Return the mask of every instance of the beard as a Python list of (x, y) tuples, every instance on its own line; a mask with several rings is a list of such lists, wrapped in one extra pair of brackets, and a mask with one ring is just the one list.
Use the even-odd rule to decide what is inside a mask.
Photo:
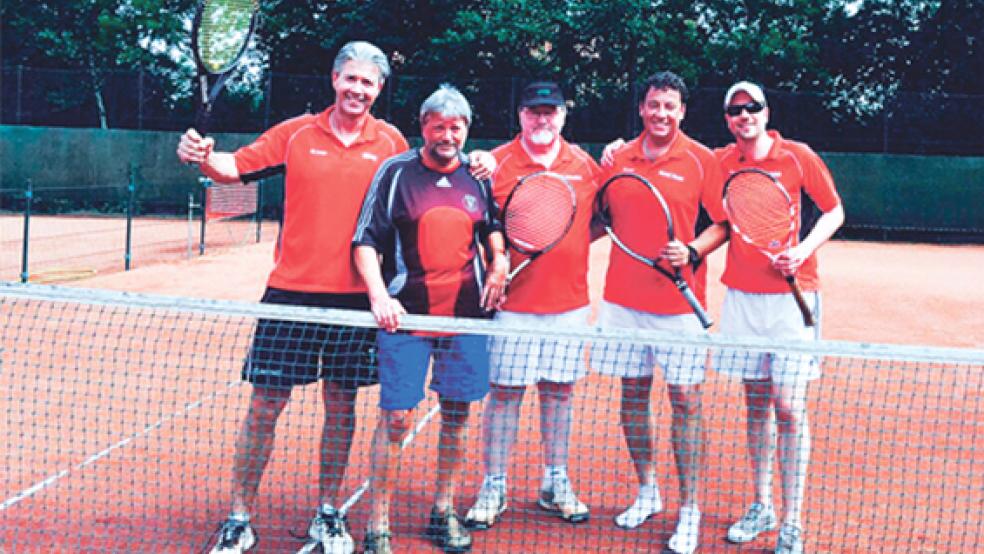
[(529, 141), (533, 144), (539, 146), (545, 146), (550, 144), (555, 140), (557, 135), (553, 130), (546, 128), (541, 128), (533, 131), (529, 136)]
[[(428, 151), (432, 159), (445, 165), (449, 164), (459, 157), (460, 150), (456, 145), (439, 143), (430, 147)], [(442, 151), (442, 147), (446, 146), (453, 146), (453, 152)]]

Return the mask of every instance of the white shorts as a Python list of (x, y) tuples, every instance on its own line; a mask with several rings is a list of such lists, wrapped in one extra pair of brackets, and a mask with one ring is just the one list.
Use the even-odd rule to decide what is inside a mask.
[[(651, 377), (657, 364), (663, 369), (665, 382), (672, 385), (695, 385), (704, 382), (708, 350), (704, 347), (674, 346), (664, 347), (634, 343), (595, 343), (592, 348), (592, 362), (598, 373), (627, 378)], [(599, 324), (606, 328), (634, 328), (700, 334), (706, 333), (695, 314), (665, 315), (649, 313), (602, 301), (599, 316)]]
[[(811, 328), (804, 325), (801, 313), (792, 294), (780, 293), (751, 293), (728, 288), (721, 314), (720, 331), (721, 336), (766, 338), (781, 340), (807, 341), (820, 339), (820, 297), (818, 292), (804, 293), (804, 298), (813, 311), (816, 324)], [(814, 380), (821, 376), (820, 364), (816, 357), (802, 354), (752, 352), (734, 349), (720, 349), (714, 356), (714, 366), (718, 372), (747, 380), (770, 380), (774, 382), (790, 384)]]
[[(534, 335), (520, 336), (490, 336), (489, 347), (491, 363), (490, 372), (491, 383), (503, 386), (524, 386), (543, 381), (558, 383), (572, 383), (582, 378), (588, 372), (584, 352), (584, 341), (574, 340), (547, 339)], [(496, 314), (495, 319), (504, 323), (540, 327), (546, 329), (571, 326), (587, 326), (591, 310), (590, 305), (570, 311), (554, 314), (540, 314), (500, 311)]]

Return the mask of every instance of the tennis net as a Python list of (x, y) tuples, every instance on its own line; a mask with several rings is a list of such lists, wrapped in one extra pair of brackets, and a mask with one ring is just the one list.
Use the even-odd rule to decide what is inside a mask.
[[(0, 552), (205, 552), (217, 526), (229, 514), (235, 440), (250, 400), (251, 387), (239, 379), (258, 319), (275, 320), (288, 327), (300, 322), (373, 327), (369, 313), (144, 295), (32, 285), (0, 284), (0, 537)], [(803, 504), (803, 535), (809, 552), (980, 552), (984, 546), (984, 448), (984, 350), (835, 342), (787, 343), (675, 335), (624, 329), (515, 327), (488, 321), (406, 316), (405, 329), (495, 337), (497, 341), (560, 343), (552, 356), (595, 369), (606, 360), (622, 361), (645, 345), (659, 344), (713, 365), (733, 364), (765, 352), (775, 359), (822, 360), (823, 376), (808, 387), (812, 448)], [(671, 411), (661, 374), (657, 372), (651, 396), (657, 476), (666, 508), (633, 531), (616, 528), (612, 519), (631, 504), (639, 487), (620, 424), (621, 382), (591, 370), (575, 387), (568, 474), (578, 497), (590, 510), (590, 520), (574, 526), (537, 505), (543, 475), (538, 394), (531, 390), (525, 395), (508, 470), (508, 507), (491, 529), (472, 532), (474, 552), (631, 552), (660, 550), (673, 533), (681, 500), (671, 438)], [(297, 387), (278, 423), (275, 446), (251, 514), (261, 552), (295, 552), (301, 547), (318, 499), (318, 452), (323, 420), (318, 386)], [(755, 497), (747, 457), (743, 387), (711, 368), (702, 387), (705, 456), (698, 487), (703, 518), (699, 533), (702, 552), (735, 552), (774, 547), (775, 531), (743, 546), (727, 543), (728, 530)], [(424, 534), (435, 488), (438, 431), (437, 400), (430, 391), (416, 412), (419, 430), (406, 445), (390, 516), (396, 551), (431, 551)], [(356, 427), (339, 503), (349, 499), (349, 527), (358, 544), (368, 519), (370, 495), (359, 495), (371, 474), (370, 443), (377, 420), (378, 386), (364, 388), (357, 398)], [(455, 506), (462, 518), (474, 502), (483, 480), (482, 404), (473, 405)], [(783, 502), (777, 469), (773, 496), (781, 519)]]

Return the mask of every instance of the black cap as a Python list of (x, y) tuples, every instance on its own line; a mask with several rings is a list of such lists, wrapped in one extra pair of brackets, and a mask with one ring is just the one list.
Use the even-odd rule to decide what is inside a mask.
[(558, 85), (553, 82), (539, 81), (528, 84), (523, 90), (520, 101), (520, 107), (527, 107), (543, 105), (561, 106), (565, 105), (564, 97)]

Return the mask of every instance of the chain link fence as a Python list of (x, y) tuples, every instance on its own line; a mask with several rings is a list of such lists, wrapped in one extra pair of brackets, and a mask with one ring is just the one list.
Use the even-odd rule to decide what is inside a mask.
[[(984, 155), (984, 110), (980, 109), (984, 96), (898, 93), (879, 105), (858, 99), (836, 100), (833, 95), (816, 92), (769, 92), (773, 125), (789, 137), (807, 142), (818, 151), (974, 156)], [(117, 129), (184, 130), (194, 119), (194, 100), (190, 97), (175, 98), (163, 77), (144, 71), (117, 71), (101, 74), (98, 96), (92, 75), (84, 71), (41, 69), (22, 66), (3, 67), (0, 123), (10, 125), (81, 127), (105, 127)], [(374, 108), (375, 114), (395, 124), (409, 136), (417, 134), (417, 109), (424, 98), (441, 82), (448, 81), (462, 89), (472, 103), (476, 115), (471, 134), (473, 138), (505, 139), (517, 132), (516, 109), (524, 78), (463, 79), (398, 75), (388, 82)], [(328, 77), (272, 73), (248, 96), (226, 92), (218, 102), (212, 120), (213, 132), (259, 132), (277, 122), (305, 111), (320, 111), (332, 102), (334, 95)], [(601, 83), (593, 86), (581, 84), (565, 88), (573, 103), (565, 135), (578, 143), (605, 143), (616, 137), (630, 137), (640, 132), (637, 106), (640, 92), (624, 84)], [(723, 121), (721, 106), (723, 88), (700, 88), (692, 91), (683, 128), (692, 136), (712, 147), (727, 143), (730, 138)]]

